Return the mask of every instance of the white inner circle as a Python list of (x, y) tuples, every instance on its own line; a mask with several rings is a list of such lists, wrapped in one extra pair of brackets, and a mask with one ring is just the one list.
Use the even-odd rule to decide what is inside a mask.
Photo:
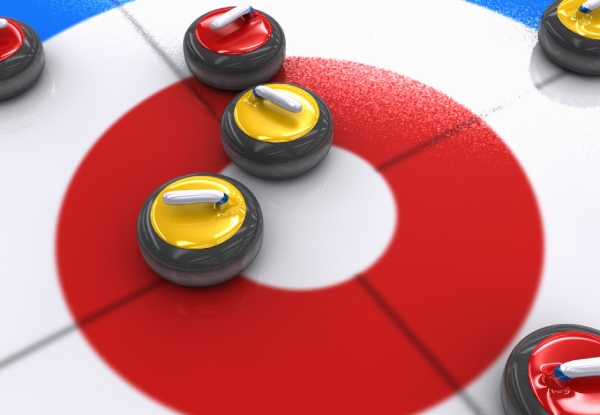
[(299, 177), (287, 180), (268, 180), (254, 177), (230, 163), (221, 173), (241, 182), (253, 192), (262, 207), (264, 219), (264, 237), (261, 250), (254, 262), (243, 272), (244, 276), (259, 283), (278, 288), (303, 290), (327, 287), (347, 281), (374, 264), (387, 248), (394, 234), (397, 222), (397, 210), (392, 192), (384, 178), (367, 162), (349, 151), (333, 146), (327, 156), (319, 166)]

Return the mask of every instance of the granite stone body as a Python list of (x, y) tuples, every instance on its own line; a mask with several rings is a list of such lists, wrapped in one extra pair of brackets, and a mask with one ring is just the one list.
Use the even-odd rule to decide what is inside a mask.
[(21, 47), (11, 56), (0, 63), (0, 101), (9, 98), (21, 93), (33, 85), (33, 84), (39, 77), (45, 65), (45, 55), (42, 42), (36, 32), (29, 26), (25, 23), (15, 19), (10, 19), (21, 25), (25, 34), (25, 39)]
[[(162, 277), (177, 284), (188, 286), (207, 286), (222, 283), (236, 276), (254, 260), (261, 247), (263, 235), (263, 220), (262, 211), (256, 198), (245, 186), (233, 179), (222, 175), (207, 173), (196, 173), (174, 179), (164, 184), (154, 192), (145, 202), (138, 217), (137, 229), (138, 241), (143, 257), (151, 268)], [(246, 216), (242, 225), (235, 235), (226, 241), (214, 247), (203, 249), (185, 249), (177, 247), (166, 242), (154, 231), (150, 219), (150, 210), (155, 199), (164, 188), (174, 182), (190, 176), (211, 176), (225, 180), (233, 184), (241, 193), (244, 197), (247, 209)]]
[(545, 11), (540, 22), (538, 33), (538, 40), (540, 45), (548, 57), (557, 64), (571, 71), (588, 75), (600, 75), (600, 40), (588, 38), (575, 33), (564, 26), (558, 17), (557, 9), (562, 0), (557, 0), (550, 5)]
[(317, 102), (319, 109), (319, 119), (315, 127), (304, 136), (292, 141), (280, 143), (274, 143), (264, 142), (253, 138), (244, 133), (238, 126), (234, 118), (233, 114), (236, 103), (248, 90), (244, 91), (234, 98), (226, 108), (221, 123), (221, 137), (223, 146), (228, 157), (238, 166), (244, 170), (258, 177), (269, 179), (286, 179), (298, 176), (313, 168), (323, 160), (331, 148), (334, 131), (334, 126), (331, 112), (323, 100), (315, 93), (305, 88), (298, 86), (308, 92)]
[(560, 324), (546, 327), (533, 332), (524, 338), (516, 345), (508, 359), (503, 373), (501, 387), (501, 396), (503, 408), (506, 415), (549, 415), (535, 396), (530, 386), (528, 366), (531, 354), (536, 347), (548, 337), (560, 333), (570, 331), (578, 331), (592, 334), (600, 336), (600, 331), (585, 326), (565, 324)]
[(271, 36), (267, 42), (257, 50), (247, 53), (234, 55), (218, 54), (207, 49), (198, 42), (195, 35), (195, 30), (198, 23), (206, 14), (201, 16), (192, 23), (185, 34), (183, 45), (185, 61), (192, 74), (200, 81), (215, 88), (227, 90), (240, 90), (266, 82), (274, 76), (282, 66), (285, 58), (286, 45), (284, 33), (280, 25), (270, 16), (260, 10), (259, 12), (268, 18), (272, 26)]

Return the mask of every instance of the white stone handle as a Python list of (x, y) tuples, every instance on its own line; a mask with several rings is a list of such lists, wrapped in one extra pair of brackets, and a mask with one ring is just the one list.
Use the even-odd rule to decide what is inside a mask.
[(202, 203), (215, 203), (219, 205), (226, 203), (228, 199), (228, 195), (221, 191), (209, 189), (205, 189), (203, 190), (183, 190), (171, 191), (163, 194), (163, 203), (171, 205), (182, 205)]
[(575, 360), (564, 363), (557, 367), (554, 372), (557, 378), (561, 380), (568, 380), (574, 378), (593, 376), (600, 376), (600, 357), (595, 358)]
[(260, 97), (266, 99), (270, 101), (276, 105), (289, 111), (295, 113), (299, 113), (302, 109), (302, 104), (287, 95), (280, 92), (264, 85), (254, 87), (253, 92), (254, 96)]
[(218, 30), (228, 25), (240, 17), (244, 15), (249, 14), (253, 12), (253, 8), (248, 5), (244, 6), (238, 6), (232, 9), (220, 16), (216, 18), (211, 22), (210, 27), (214, 30)]
[(600, 7), (600, 0), (587, 0), (578, 10), (586, 14), (597, 8)]

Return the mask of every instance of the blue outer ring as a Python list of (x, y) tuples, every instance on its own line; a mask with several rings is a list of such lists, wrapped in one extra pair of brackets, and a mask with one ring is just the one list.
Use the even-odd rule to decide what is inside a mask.
[(552, 0), (467, 0), (468, 2), (482, 6), (524, 24), (530, 28), (537, 29), (544, 11)]
[[(2, 4), (0, 15), (17, 19), (26, 22), (35, 29), (42, 41), (46, 40), (66, 29), (91, 17), (133, 1), (134, 0), (88, 0), (84, 2), (76, 0), (50, 1), (46, 0), (8, 0)], [(532, 28), (538, 28), (542, 14), (549, 2), (548, 0), (465, 0), (471, 3), (490, 9), (522, 23)]]
[[(39, 35), (42, 41), (46, 40), (60, 32), (82, 21), (101, 13), (128, 3), (134, 0), (88, 0), (84, 2), (76, 0), (51, 1), (45, 0), (10, 0), (3, 3), (1, 12), (2, 16), (12, 17), (23, 21), (32, 26)], [(532, 28), (537, 28), (543, 12), (548, 4), (548, 0), (467, 0), (468, 2), (482, 6), (520, 22)]]
[(46, 40), (66, 29), (89, 18), (132, 1), (133, 0), (85, 0), (87, 1), (73, 0), (52, 1), (44, 0), (9, 0), (1, 3), (0, 12), (0, 16), (3, 16), (20, 20), (26, 23), (36, 31), (42, 41)]

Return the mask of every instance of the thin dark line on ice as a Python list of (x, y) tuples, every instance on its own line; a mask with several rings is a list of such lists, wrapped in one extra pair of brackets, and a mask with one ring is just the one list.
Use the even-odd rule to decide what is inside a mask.
[(400, 331), (416, 348), (440, 376), (463, 400), (475, 414), (483, 415), (483, 412), (471, 397), (470, 397), (463, 391), (461, 386), (444, 366), (411, 329), (366, 279), (362, 275), (358, 275), (356, 279), (362, 286), (365, 290), (384, 312), (392, 321)]
[(83, 327), (107, 315), (140, 298), (165, 282), (163, 280), (155, 281), (128, 295), (110, 304), (74, 323), (60, 329), (51, 334), (46, 336), (16, 352), (0, 360), (0, 371), (45, 347), (50, 345)]
[(565, 72), (561, 72), (545, 80), (533, 85), (536, 89), (540, 90), (549, 85), (566, 76), (568, 74)]
[(180, 69), (173, 59), (170, 58), (168, 53), (160, 47), (158, 43), (150, 33), (124, 6), (126, 4), (116, 0), (110, 0), (118, 9), (128, 22), (132, 24), (136, 30), (148, 44), (158, 55), (161, 59), (179, 79), (183, 80), (187, 88), (201, 106), (208, 110), (212, 118), (213, 118), (220, 123), (221, 117), (212, 105), (192, 86), (192, 82), (196, 81), (193, 79), (187, 79), (190, 77), (190, 73)]
[[(477, 123), (484, 120), (488, 116), (505, 108), (522, 97), (526, 93), (515, 97), (478, 115), (474, 115), (463, 121), (445, 130), (426, 141), (398, 155), (376, 167), (379, 172), (387, 169), (447, 139)], [(537, 89), (541, 89), (555, 82), (567, 74), (561, 72), (539, 83), (532, 85)]]
[(430, 147), (431, 147), (446, 139), (482, 120), (479, 116), (472, 116), (465, 121), (436, 135), (432, 138), (383, 163), (376, 168), (379, 172), (387, 169), (406, 159), (415, 155)]

